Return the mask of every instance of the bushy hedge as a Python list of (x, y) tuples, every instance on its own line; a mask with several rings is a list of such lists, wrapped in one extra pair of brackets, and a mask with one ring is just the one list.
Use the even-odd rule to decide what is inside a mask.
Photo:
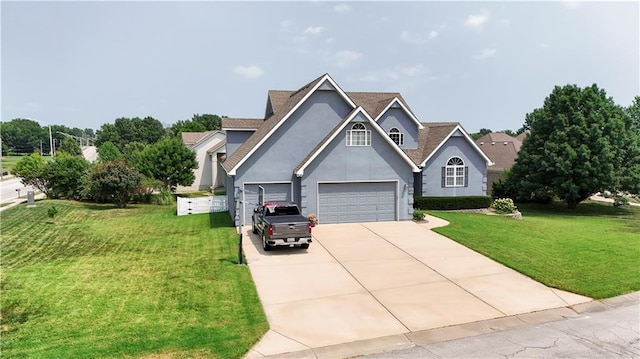
[(433, 210), (446, 210), (469, 209), (489, 208), (492, 203), (492, 197), (488, 196), (471, 196), (449, 197), (437, 197), (430, 196), (426, 197), (416, 197), (414, 200), (414, 209)]

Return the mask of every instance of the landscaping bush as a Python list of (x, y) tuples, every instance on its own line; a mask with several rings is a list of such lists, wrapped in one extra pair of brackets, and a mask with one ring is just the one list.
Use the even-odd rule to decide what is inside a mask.
[(495, 199), (492, 206), (497, 213), (500, 214), (505, 214), (514, 213), (518, 210), (517, 209), (513, 202), (514, 201), (510, 198), (502, 198), (498, 199)]
[(424, 220), (426, 215), (426, 211), (424, 210), (419, 209), (415, 209), (413, 213), (413, 220), (419, 221), (423, 221)]
[(425, 197), (416, 197), (414, 200), (414, 209), (431, 210), (447, 210), (470, 209), (489, 208), (492, 203), (492, 197), (488, 196), (471, 196), (449, 197), (442, 197), (429, 196)]

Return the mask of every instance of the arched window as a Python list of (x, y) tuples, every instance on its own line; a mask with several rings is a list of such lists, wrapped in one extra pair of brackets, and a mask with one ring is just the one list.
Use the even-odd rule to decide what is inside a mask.
[(356, 123), (352, 125), (351, 130), (347, 130), (347, 146), (371, 146), (371, 131), (366, 129), (365, 125), (361, 123)]
[(468, 168), (464, 166), (464, 161), (459, 157), (451, 157), (447, 162), (445, 167), (442, 168), (442, 187), (467, 187), (467, 182)]
[(392, 128), (391, 128), (388, 134), (393, 142), (394, 142), (401, 147), (404, 143), (404, 134), (399, 131), (398, 128), (394, 127)]

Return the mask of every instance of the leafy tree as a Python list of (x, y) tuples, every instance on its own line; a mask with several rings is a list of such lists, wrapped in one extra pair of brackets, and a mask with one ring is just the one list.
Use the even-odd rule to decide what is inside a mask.
[(112, 202), (118, 207), (124, 208), (134, 195), (138, 192), (142, 178), (141, 174), (133, 168), (127, 165), (122, 161), (110, 161), (96, 164), (91, 171), (87, 183), (87, 193), (95, 200), (101, 202)]
[(184, 145), (180, 139), (173, 137), (166, 137), (158, 142), (146, 148), (142, 154), (142, 160), (138, 168), (146, 176), (162, 181), (165, 188), (173, 190), (177, 185), (187, 186), (191, 185), (195, 180), (195, 176), (193, 172), (198, 166), (195, 153)]
[(136, 117), (134, 118), (120, 118), (116, 119), (114, 124), (105, 124), (97, 132), (96, 145), (99, 146), (106, 142), (111, 142), (117, 146), (119, 150), (123, 150), (125, 145), (131, 142), (137, 141), (145, 143), (152, 144), (156, 142), (165, 136), (165, 131), (161, 122), (151, 117), (146, 117), (143, 119)]
[[(35, 150), (40, 148), (40, 142), (43, 138), (45, 134), (43, 129), (38, 122), (28, 119), (22, 119), (18, 118), (10, 121), (0, 123), (0, 133), (2, 140), (3, 149), (5, 153), (13, 153), (17, 154), (24, 153), (31, 153)], [(48, 128), (46, 137), (48, 145)]]
[(77, 143), (75, 139), (69, 137), (65, 137), (62, 141), (61, 145), (60, 146), (57, 150), (58, 152), (62, 152), (66, 153), (70, 155), (77, 156), (82, 155), (82, 151), (79, 144)]
[(45, 194), (48, 197), (50, 197), (50, 185), (48, 177), (46, 177), (47, 169), (47, 164), (44, 158), (37, 153), (30, 154), (32, 155), (22, 157), (16, 164), (12, 170), (11, 173), (20, 179), (22, 184), (25, 186), (31, 186)]
[(481, 128), (479, 132), (471, 134), (471, 136), (474, 141), (480, 138), (485, 135), (493, 132), (492, 130), (485, 128)]
[(143, 158), (143, 154), (146, 149), (149, 145), (141, 142), (133, 141), (135, 142), (128, 143), (125, 147), (123, 152), (123, 156), (124, 160), (128, 165), (138, 169), (140, 169), (142, 164), (144, 160)]
[(636, 194), (640, 194), (640, 96), (636, 96), (631, 106), (624, 109), (626, 115), (625, 122), (626, 141), (622, 148), (623, 152), (622, 154), (624, 166), (621, 171), (617, 188), (612, 188), (615, 190), (625, 191)]
[(103, 162), (122, 160), (123, 156), (119, 149), (112, 143), (112, 142), (108, 141), (97, 147), (98, 156), (100, 161)]
[(177, 121), (171, 128), (171, 132), (174, 136), (179, 137), (182, 132), (199, 132), (219, 130), (221, 129), (221, 119), (218, 115), (212, 114), (194, 114), (190, 120), (184, 121)]
[(58, 152), (54, 160), (47, 163), (44, 176), (48, 179), (50, 189), (48, 197), (55, 198), (82, 199), (83, 184), (86, 178), (90, 165), (82, 156), (76, 155), (71, 155), (65, 152)]
[(120, 144), (121, 142), (120, 136), (117, 129), (114, 124), (107, 124), (102, 125), (100, 129), (96, 133), (96, 138), (95, 142), (96, 146), (99, 146), (106, 142), (110, 142), (116, 145)]
[(621, 174), (628, 158), (621, 149), (630, 142), (625, 126), (625, 116), (623, 112), (604, 91), (595, 85), (583, 89), (575, 85), (556, 86), (550, 95), (545, 99), (543, 107), (536, 109), (526, 117), (526, 125), (530, 130), (529, 138), (523, 144), (509, 177), (519, 194), (519, 199), (530, 199), (533, 193), (550, 193), (565, 201), (571, 210), (581, 202), (596, 192), (619, 187)]

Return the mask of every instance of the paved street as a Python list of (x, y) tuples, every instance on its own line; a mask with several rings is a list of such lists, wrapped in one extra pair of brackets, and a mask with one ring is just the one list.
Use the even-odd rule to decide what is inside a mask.
[(415, 346), (410, 348), (361, 357), (368, 359), (402, 359), (471, 358), (636, 358), (640, 357), (640, 308), (637, 302), (632, 304), (603, 311), (586, 313), (566, 320), (555, 321), (540, 325), (529, 325), (509, 330), (442, 342)]
[(0, 203), (5, 203), (17, 199), (19, 193), (15, 190), (20, 188), (20, 196), (26, 200), (27, 195), (27, 191), (32, 190), (31, 186), (27, 187), (23, 186), (19, 179), (14, 177), (5, 177), (5, 179), (0, 182)]

